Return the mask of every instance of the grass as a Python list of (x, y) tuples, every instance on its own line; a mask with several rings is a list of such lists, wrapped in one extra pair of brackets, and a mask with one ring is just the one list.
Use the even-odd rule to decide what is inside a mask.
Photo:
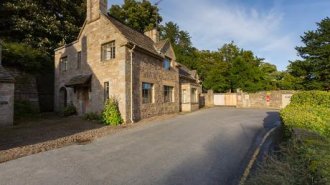
[(304, 131), (300, 131), (287, 141), (281, 144), (280, 150), (269, 156), (259, 165), (257, 170), (247, 179), (246, 185), (330, 185), (330, 139), (322, 137), (314, 133)]

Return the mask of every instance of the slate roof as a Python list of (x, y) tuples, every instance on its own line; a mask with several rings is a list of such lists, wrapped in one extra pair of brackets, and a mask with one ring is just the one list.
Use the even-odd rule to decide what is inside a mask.
[(1, 65), (0, 66), (0, 82), (14, 83), (15, 80), (13, 76)]
[(70, 80), (69, 82), (64, 85), (67, 87), (82, 86), (87, 85), (89, 84), (91, 79), (92, 75), (80, 75), (76, 76), (71, 79)]
[(156, 43), (155, 42), (155, 46), (159, 52), (160, 51), (164, 48), (164, 47), (168, 40), (169, 39), (164, 39), (166, 40), (162, 40)]
[(154, 41), (150, 38), (142, 33), (138, 31), (133, 29), (119, 21), (115, 18), (108, 14), (106, 15), (105, 15), (114, 26), (123, 34), (126, 39), (139, 47), (152, 53), (153, 54), (160, 56), (160, 55), (157, 50), (156, 50)]
[(179, 71), (179, 75), (182, 79), (183, 78), (193, 81), (197, 83), (197, 79), (195, 78), (196, 72), (196, 71), (189, 70), (187, 67), (181, 64), (180, 63)]

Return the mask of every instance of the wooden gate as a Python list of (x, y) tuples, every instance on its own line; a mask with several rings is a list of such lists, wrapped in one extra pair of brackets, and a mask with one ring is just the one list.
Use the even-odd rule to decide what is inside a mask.
[(217, 106), (236, 106), (237, 104), (237, 94), (235, 93), (228, 93), (224, 94), (214, 94), (214, 105)]

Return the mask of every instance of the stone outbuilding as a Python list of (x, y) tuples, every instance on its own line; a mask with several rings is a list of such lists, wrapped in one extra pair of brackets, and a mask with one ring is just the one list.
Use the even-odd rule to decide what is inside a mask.
[[(179, 112), (180, 110), (185, 111), (195, 110), (197, 106), (201, 89), (197, 77), (194, 73), (177, 62), (174, 51), (169, 40), (160, 40), (158, 31), (154, 29), (145, 33), (141, 33), (127, 26), (113, 17), (107, 14), (107, 0), (87, 0), (87, 16), (84, 24), (76, 41), (59, 48), (55, 50), (55, 110), (60, 111), (70, 104), (74, 105), (77, 109), (79, 115), (92, 112), (100, 113), (103, 110), (105, 101), (110, 97), (115, 97), (119, 102), (119, 109), (123, 118), (127, 122), (132, 122), (146, 118), (159, 115)], [(180, 74), (180, 69), (189, 74), (188, 76)], [(186, 98), (190, 102), (181, 102)], [(190, 107), (186, 108), (188, 103)]]
[(14, 90), (15, 86), (14, 83), (14, 79), (8, 71), (2, 66), (1, 61), (1, 45), (0, 48), (0, 126), (12, 126), (13, 124), (14, 110)]

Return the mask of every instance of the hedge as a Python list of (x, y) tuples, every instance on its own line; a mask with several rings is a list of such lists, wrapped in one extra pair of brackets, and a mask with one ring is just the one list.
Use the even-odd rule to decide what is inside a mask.
[(309, 130), (317, 133), (323, 136), (330, 137), (330, 92), (314, 91), (308, 92), (301, 92), (296, 94), (292, 96), (291, 103), (285, 109), (281, 110), (281, 117), (284, 125), (291, 129), (295, 128), (299, 128)]

